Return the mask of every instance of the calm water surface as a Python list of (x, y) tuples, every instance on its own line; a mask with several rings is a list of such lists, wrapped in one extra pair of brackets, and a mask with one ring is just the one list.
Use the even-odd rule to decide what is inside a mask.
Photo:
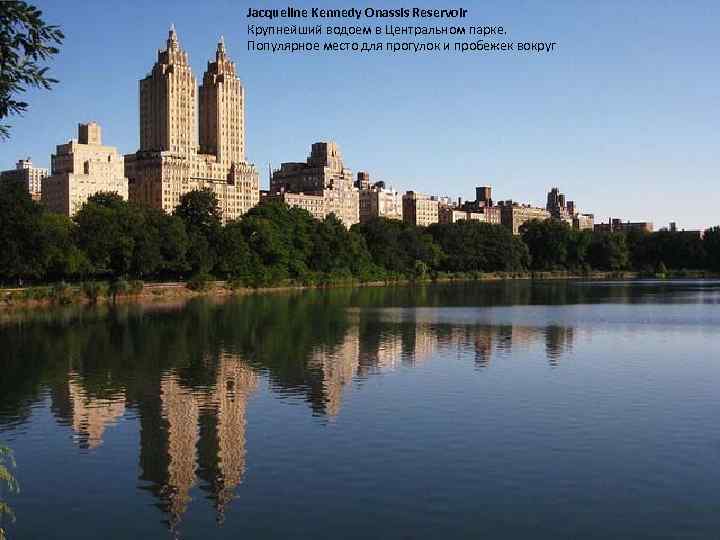
[(0, 441), (14, 448), (21, 493), (8, 497), (18, 521), (7, 525), (12, 539), (166, 538), (720, 538), (720, 282), (645, 282), (641, 283), (499, 283), (276, 294), (172, 305), (100, 307), (0, 314)]

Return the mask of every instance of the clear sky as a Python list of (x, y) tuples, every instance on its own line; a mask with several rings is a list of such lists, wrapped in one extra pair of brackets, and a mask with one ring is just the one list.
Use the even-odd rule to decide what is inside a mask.
[[(24, 117), (12, 120), (11, 141), (0, 143), (0, 168), (11, 168), (19, 157), (31, 156), (37, 164), (48, 166), (54, 146), (76, 136), (77, 122), (95, 120), (102, 124), (104, 141), (128, 154), (138, 149), (138, 80), (149, 72), (173, 22), (199, 80), (221, 34), (246, 88), (247, 156), (260, 170), (262, 187), (267, 186), (268, 163), (305, 160), (312, 141), (337, 140), (349, 169), (363, 170), (397, 188), (473, 199), (475, 185), (493, 185), (495, 199), (510, 199), (544, 205), (547, 189), (557, 186), (584, 211), (596, 213), (596, 220), (611, 217), (653, 221), (658, 228), (675, 219), (681, 228), (698, 228), (720, 223), (720, 73), (717, 57), (720, 50), (720, 1), (608, 0), (604, 2), (527, 0), (371, 2), (189, 1), (184, 2), (100, 1), (69, 2), (56, 0), (36, 2), (49, 22), (61, 25), (67, 38), (50, 71), (61, 82), (50, 92), (29, 92), (30, 109)], [(550, 55), (337, 53), (291, 54), (250, 52), (247, 48), (247, 8), (288, 7), (466, 7), (470, 14), (463, 24), (500, 24), (509, 30), (509, 40), (558, 41), (558, 50)]]

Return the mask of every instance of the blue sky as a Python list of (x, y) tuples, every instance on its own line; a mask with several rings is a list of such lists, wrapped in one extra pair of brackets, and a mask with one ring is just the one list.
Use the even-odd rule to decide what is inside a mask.
[(47, 166), (55, 146), (75, 136), (77, 122), (95, 120), (102, 124), (104, 141), (128, 154), (138, 147), (138, 82), (153, 66), (157, 48), (163, 47), (170, 22), (174, 24), (199, 80), (221, 33), (246, 88), (247, 156), (261, 171), (261, 184), (266, 187), (268, 163), (304, 160), (313, 141), (333, 139), (339, 143), (348, 168), (365, 171), (397, 188), (472, 199), (475, 185), (493, 185), (495, 198), (544, 204), (546, 191), (557, 184), (584, 211), (595, 213), (598, 219), (613, 217), (654, 221), (657, 228), (675, 219), (682, 228), (698, 228), (720, 223), (720, 71), (716, 54), (720, 47), (720, 1), (609, 0), (605, 2), (520, 0), (465, 1), (456, 5), (470, 10), (464, 24), (501, 24), (508, 30), (510, 41), (557, 41), (559, 50), (549, 55), (326, 53), (307, 55), (251, 52), (247, 50), (247, 7), (450, 7), (447, 2), (288, 2), (257, 0), (253, 3), (225, 1), (187, 2), (69, 2), (56, 0), (38, 2), (48, 22), (61, 25), (67, 36), (61, 53), (52, 64), (51, 73), (62, 82), (51, 92), (29, 92), (30, 110), (21, 118), (12, 119), (12, 140), (0, 143), (0, 168), (10, 168), (19, 157), (31, 156), (36, 163)]

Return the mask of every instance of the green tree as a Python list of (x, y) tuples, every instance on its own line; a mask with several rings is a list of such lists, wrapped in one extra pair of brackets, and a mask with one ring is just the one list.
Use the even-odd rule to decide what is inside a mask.
[[(531, 220), (521, 226), (520, 230), (522, 239), (529, 249), (533, 270), (550, 270), (567, 269), (570, 264), (570, 257), (573, 244), (573, 231), (567, 223), (553, 219), (548, 220)], [(580, 253), (574, 253), (576, 258)]]
[[(5, 0), (0, 3), (0, 119), (24, 113), (29, 106), (27, 102), (20, 100), (18, 96), (31, 88), (49, 89), (58, 81), (48, 76), (48, 68), (42, 65), (59, 52), (58, 46), (62, 44), (64, 36), (58, 26), (45, 24), (40, 10), (24, 1)], [(0, 139), (7, 138), (9, 134), (9, 125), (0, 124)]]
[(674, 269), (692, 268), (697, 269), (703, 268), (706, 263), (705, 244), (699, 234), (691, 232), (662, 230), (657, 232), (643, 235), (637, 238), (632, 245), (632, 261), (636, 268), (645, 270), (654, 269), (662, 262), (669, 268)]
[(428, 270), (436, 270), (440, 268), (444, 255), (442, 249), (435, 241), (429, 229), (414, 226), (400, 221), (383, 218), (376, 218), (365, 223), (354, 225), (352, 229), (363, 237), (370, 253), (374, 265), (390, 272), (411, 276), (415, 274), (416, 261), (421, 261), (427, 266)]
[(187, 261), (187, 254), (189, 247), (189, 238), (183, 221), (177, 216), (168, 214), (161, 210), (152, 209), (150, 212), (150, 219), (154, 221), (156, 229), (159, 235), (162, 258), (161, 273), (172, 276), (178, 276), (183, 274), (189, 270), (189, 265)]
[(132, 227), (131, 214), (128, 203), (115, 193), (99, 193), (90, 197), (76, 214), (74, 219), (77, 225), (77, 237), (78, 245), (86, 254), (96, 273), (118, 276), (127, 275), (131, 269), (133, 262), (134, 239), (130, 231)]
[(523, 270), (527, 264), (527, 248), (521, 241), (517, 243), (512, 234), (506, 227), (472, 220), (462, 220), (451, 224), (435, 224), (429, 227), (429, 231), (444, 253), (444, 257), (441, 265), (442, 269), (454, 272), (480, 271), (487, 272)]
[(182, 196), (179, 203), (174, 212), (184, 223), (188, 236), (189, 243), (187, 254), (187, 260), (191, 270), (195, 273), (212, 271), (217, 261), (217, 250), (220, 244), (222, 227), (221, 212), (217, 197), (213, 192), (208, 189), (190, 191)]
[[(17, 481), (9, 469), (15, 466), (14, 458), (11, 450), (5, 446), (0, 445), (0, 487), (4, 487), (10, 492), (17, 492), (19, 488)], [(7, 502), (0, 498), (0, 522), (5, 515), (11, 520), (14, 521), (14, 514), (11, 508)], [(5, 530), (0, 526), (0, 540), (6, 540)]]
[(371, 264), (370, 255), (364, 240), (358, 233), (349, 231), (335, 215), (331, 214), (317, 224), (314, 235), (314, 244), (311, 259), (311, 269), (330, 274), (335, 273), (360, 275), (368, 271)]
[(251, 279), (257, 272), (259, 263), (255, 254), (251, 252), (244, 235), (243, 224), (239, 221), (232, 221), (225, 225), (222, 231), (219, 251), (219, 258), (218, 271), (225, 277), (231, 279), (247, 281)]
[(21, 285), (23, 279), (38, 279), (44, 276), (44, 254), (37, 247), (42, 244), (40, 225), (43, 211), (41, 206), (32, 200), (27, 190), (17, 183), (0, 186), (0, 280), (11, 280)]
[(65, 215), (47, 212), (43, 212), (40, 218), (39, 227), (40, 242), (36, 249), (42, 254), (43, 260), (44, 277), (48, 280), (55, 281), (83, 276), (91, 273), (92, 268), (84, 252), (79, 249), (75, 241), (76, 229), (75, 223)]
[(254, 270), (258, 277), (258, 281), (267, 283), (288, 278), (304, 278), (310, 270), (309, 263), (313, 249), (315, 231), (317, 223), (307, 211), (297, 208), (289, 208), (285, 203), (273, 202), (252, 208), (241, 220), (242, 231), (249, 248), (256, 258)]
[(703, 245), (706, 256), (706, 267), (711, 270), (716, 271), (720, 271), (720, 226), (715, 226), (705, 231), (703, 237)]
[(625, 235), (621, 233), (602, 233), (600, 234), (594, 234), (588, 250), (588, 259), (592, 267), (601, 270), (616, 271), (628, 268), (630, 260), (629, 251), (627, 247)]

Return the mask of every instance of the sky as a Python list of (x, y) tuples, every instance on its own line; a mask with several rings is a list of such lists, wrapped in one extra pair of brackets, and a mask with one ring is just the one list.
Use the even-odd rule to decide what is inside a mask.
[[(61, 82), (50, 91), (29, 91), (25, 96), (31, 105), (25, 116), (11, 118), (11, 139), (0, 143), (0, 169), (12, 168), (17, 159), (30, 156), (37, 165), (48, 166), (55, 146), (77, 136), (77, 123), (94, 120), (102, 125), (104, 143), (130, 154), (138, 149), (138, 81), (151, 70), (158, 48), (164, 47), (170, 23), (176, 26), (181, 46), (188, 52), (195, 77), (200, 81), (221, 34), (246, 89), (246, 158), (259, 167), (262, 188), (268, 185), (268, 164), (306, 160), (312, 142), (331, 139), (339, 143), (347, 168), (370, 171), (371, 177), (398, 189), (474, 199), (474, 186), (491, 184), (495, 200), (510, 199), (544, 206), (548, 189), (557, 185), (583, 211), (596, 214), (596, 222), (613, 217), (636, 221), (653, 221), (657, 229), (675, 220), (680, 228), (695, 229), (720, 224), (720, 71), (716, 54), (720, 48), (720, 1), (617, 0), (583, 2), (575, 0), (395, 1), (187, 1), (169, 2), (36, 0), (47, 22), (60, 25), (67, 36), (61, 52), (50, 64), (50, 74)], [(286, 22), (247, 20), (247, 8), (465, 7), (469, 12), (461, 25), (502, 25), (508, 30), (507, 40), (558, 42), (553, 54), (405, 53), (269, 53), (248, 50), (247, 24)], [(358, 24), (340, 20), (309, 20), (306, 24)], [(457, 20), (429, 21), (425, 25), (457, 25)], [(390, 24), (419, 24), (413, 19)]]

